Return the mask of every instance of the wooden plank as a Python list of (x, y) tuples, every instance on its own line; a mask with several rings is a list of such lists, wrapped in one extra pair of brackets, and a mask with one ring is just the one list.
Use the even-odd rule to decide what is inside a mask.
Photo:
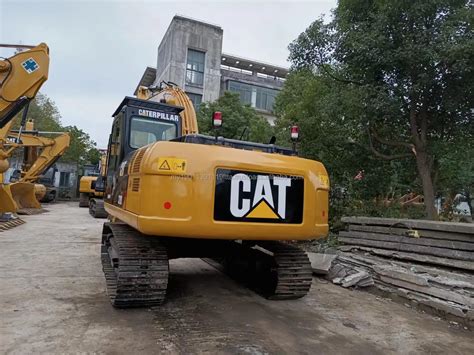
[[(435, 231), (419, 229), (420, 230), (415, 229), (421, 237), (436, 239), (449, 240), (467, 242), (474, 243), (474, 235), (458, 233), (448, 232)], [(402, 228), (383, 226), (372, 226), (366, 225), (348, 224), (348, 230), (369, 232), (396, 235), (406, 235), (408, 228)]]
[(427, 264), (445, 266), (459, 269), (463, 270), (474, 271), (474, 262), (457, 260), (434, 256), (418, 254), (413, 253), (389, 250), (370, 247), (359, 246), (353, 245), (348, 245), (339, 247), (340, 250), (346, 251), (350, 251), (356, 249), (361, 251), (368, 252), (372, 253), (372, 254), (384, 257), (393, 258), (400, 260), (407, 260)]
[(426, 238), (419, 238), (409, 237), (397, 235), (393, 235), (374, 233), (367, 232), (349, 231), (350, 232), (341, 231), (338, 235), (351, 238), (357, 238), (383, 241), (401, 243), (413, 245), (419, 245), (436, 247), (449, 249), (470, 251), (474, 251), (474, 243), (468, 243), (456, 241), (451, 241), (441, 240)]
[(372, 225), (397, 226), (405, 226), (409, 228), (423, 229), (459, 233), (474, 234), (474, 223), (464, 223), (446, 222), (422, 220), (406, 219), (385, 218), (369, 217), (344, 217), (340, 220), (345, 223)]
[(474, 253), (470, 252), (454, 250), (441, 248), (407, 244), (393, 242), (389, 242), (372, 240), (356, 238), (344, 237), (341, 236), (337, 239), (341, 242), (348, 244), (366, 246), (399, 251), (411, 252), (443, 257), (448, 258), (462, 260), (474, 261)]

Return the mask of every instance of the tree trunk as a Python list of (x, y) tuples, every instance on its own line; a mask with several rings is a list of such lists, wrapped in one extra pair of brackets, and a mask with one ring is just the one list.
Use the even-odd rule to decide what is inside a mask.
[(417, 149), (416, 160), (418, 172), (421, 179), (423, 190), (425, 208), (426, 214), (428, 219), (433, 220), (438, 219), (438, 215), (435, 206), (435, 199), (433, 183), (431, 173), (431, 167), (430, 158), (424, 149)]
[(417, 169), (422, 183), (426, 215), (429, 220), (438, 220), (438, 215), (435, 206), (434, 186), (431, 172), (432, 170), (432, 158), (428, 152), (427, 136), (428, 126), (428, 114), (423, 104), (417, 113), (417, 106), (413, 96), (411, 98), (411, 103), (409, 116), (410, 128), (415, 150)]
[(465, 195), (466, 197), (467, 204), (469, 209), (469, 212), (472, 218), (474, 219), (473, 210), (472, 204), (471, 195), (469, 191), (467, 191)]

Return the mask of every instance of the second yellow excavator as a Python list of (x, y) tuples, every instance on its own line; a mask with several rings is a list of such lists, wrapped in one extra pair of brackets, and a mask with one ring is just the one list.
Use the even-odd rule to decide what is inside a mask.
[(101, 156), (99, 163), (97, 167), (97, 174), (80, 177), (80, 189), (79, 187), (80, 196), (79, 207), (88, 207), (92, 217), (97, 218), (106, 218), (108, 215), (104, 208), (103, 198), (104, 192), (104, 181), (106, 174), (106, 162), (107, 156), (105, 152)]

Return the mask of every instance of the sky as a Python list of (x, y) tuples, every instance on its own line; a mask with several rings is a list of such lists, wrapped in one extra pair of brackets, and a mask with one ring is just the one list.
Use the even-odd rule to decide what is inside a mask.
[[(215, 24), (223, 28), (223, 52), (277, 65), (288, 66), (288, 45), (315, 20), (324, 14), (329, 17), (330, 10), (336, 6), (336, 0), (288, 1), (233, 1), (229, 0), (213, 1), (159, 1), (126, 1), (104, 0), (89, 1), (75, 0), (28, 0), (0, 0), (0, 43), (15, 44), (37, 44), (43, 41), (49, 45), (51, 61), (48, 80), (40, 90), (53, 100), (59, 108), (63, 125), (75, 125), (87, 132), (100, 148), (106, 148), (112, 120), (111, 115), (125, 96), (131, 96), (146, 67), (151, 66), (156, 67), (157, 48), (173, 16), (177, 14)], [(9, 57), (14, 53), (10, 50), (0, 49), (0, 56)]]

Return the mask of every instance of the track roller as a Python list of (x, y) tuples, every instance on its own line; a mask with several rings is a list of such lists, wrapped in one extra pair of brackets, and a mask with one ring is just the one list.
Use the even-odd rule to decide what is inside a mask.
[(101, 256), (104, 274), (106, 279), (107, 291), (113, 306), (118, 308), (147, 307), (161, 305), (165, 299), (168, 283), (169, 267), (167, 250), (156, 238), (144, 236), (134, 229), (127, 225), (112, 223), (104, 223)]

